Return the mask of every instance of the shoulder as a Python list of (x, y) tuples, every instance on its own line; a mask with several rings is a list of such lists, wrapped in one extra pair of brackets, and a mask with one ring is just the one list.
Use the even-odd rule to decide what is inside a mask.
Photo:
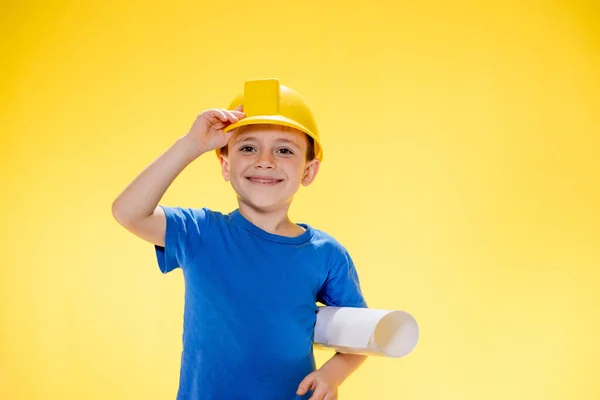
[(218, 211), (213, 210), (207, 207), (192, 207), (174, 206), (160, 205), (161, 208), (170, 216), (185, 218), (198, 219), (205, 219), (210, 218), (217, 219), (221, 219), (225, 218), (225, 215)]
[(230, 220), (230, 216), (219, 211), (217, 211), (207, 207), (197, 207), (169, 206), (161, 205), (168, 223), (181, 225), (183, 227), (192, 227), (205, 230), (214, 227), (222, 226)]
[(349, 256), (347, 248), (335, 237), (331, 234), (323, 230), (312, 227), (311, 228), (313, 231), (312, 243), (320, 250), (325, 252), (329, 255), (334, 258), (345, 258)]
[(323, 244), (324, 245), (329, 246), (335, 248), (343, 249), (344, 247), (339, 240), (329, 233), (323, 230), (317, 228), (311, 227), (313, 234), (313, 240)]

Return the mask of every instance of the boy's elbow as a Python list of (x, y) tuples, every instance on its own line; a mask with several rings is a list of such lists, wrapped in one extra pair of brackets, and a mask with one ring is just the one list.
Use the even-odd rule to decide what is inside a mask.
[(113, 201), (113, 202), (111, 206), (111, 212), (113, 217), (120, 225), (125, 226), (129, 223), (128, 222), (127, 214), (123, 209), (123, 208), (120, 203), (118, 198)]

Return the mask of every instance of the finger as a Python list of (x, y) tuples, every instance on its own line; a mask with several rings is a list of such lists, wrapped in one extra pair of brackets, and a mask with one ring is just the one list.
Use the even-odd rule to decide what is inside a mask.
[(227, 120), (222, 113), (221, 113), (217, 110), (212, 109), (202, 114), (201, 114), (211, 125), (218, 126), (224, 126)]
[(213, 111), (215, 116), (220, 120), (223, 122), (227, 122), (228, 120), (227, 116), (226, 115), (223, 111), (218, 109), (214, 109)]
[(227, 132), (226, 132), (223, 134), (225, 138), (226, 142), (226, 143), (230, 143), (229, 142), (233, 136), (235, 132), (235, 129)]
[(309, 373), (299, 385), (297, 392), (298, 395), (303, 395), (313, 386), (314, 380), (314, 375)]
[(237, 117), (238, 117), (238, 119), (244, 118), (246, 116), (245, 113), (244, 113), (240, 111), (232, 110), (234, 111), (230, 111), (231, 113)]
[(233, 111), (243, 112), (243, 104), (241, 104)]
[(317, 385), (316, 389), (314, 390), (313, 395), (308, 399), (311, 400), (324, 400), (324, 396), (327, 394), (328, 390), (326, 385)]
[(227, 117), (229, 122), (234, 123), (238, 122), (239, 118), (234, 114), (230, 111), (226, 110), (222, 110), (222, 111), (226, 116)]

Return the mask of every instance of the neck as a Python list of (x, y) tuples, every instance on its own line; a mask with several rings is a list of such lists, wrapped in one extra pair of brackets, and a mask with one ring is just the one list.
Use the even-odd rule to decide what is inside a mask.
[(292, 222), (288, 216), (289, 204), (286, 205), (280, 208), (269, 210), (262, 210), (240, 201), (239, 204), (239, 213), (252, 223), (267, 232), (274, 234), (285, 236), (297, 236), (303, 232), (303, 228)]

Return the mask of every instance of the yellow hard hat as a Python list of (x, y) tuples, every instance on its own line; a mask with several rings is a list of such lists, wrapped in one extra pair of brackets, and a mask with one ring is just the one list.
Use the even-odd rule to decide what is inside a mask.
[[(223, 133), (241, 126), (259, 124), (272, 124), (292, 127), (305, 133), (314, 140), (315, 158), (322, 160), (323, 153), (316, 123), (313, 115), (305, 99), (296, 91), (279, 83), (278, 79), (260, 79), (245, 82), (244, 93), (235, 98), (230, 105), (229, 110), (233, 110), (242, 104), (246, 116), (236, 123), (224, 128)], [(217, 154), (220, 154), (220, 149), (217, 149)]]

